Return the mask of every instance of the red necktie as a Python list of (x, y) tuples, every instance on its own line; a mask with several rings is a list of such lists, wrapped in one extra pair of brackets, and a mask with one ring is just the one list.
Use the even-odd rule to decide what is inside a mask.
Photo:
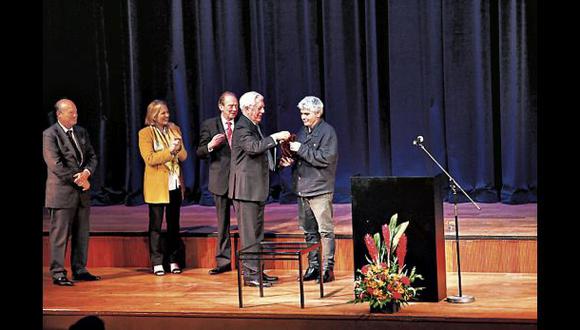
[(231, 148), (232, 131), (233, 133), (231, 126), (231, 122), (229, 121), (227, 121), (227, 129), (226, 131), (228, 143), (230, 146)]

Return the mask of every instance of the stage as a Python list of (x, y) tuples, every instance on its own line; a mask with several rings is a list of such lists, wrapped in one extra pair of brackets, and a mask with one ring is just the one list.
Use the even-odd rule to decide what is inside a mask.
[[(298, 329), (306, 326), (318, 329), (365, 329), (369, 328), (426, 329), (535, 329), (537, 320), (536, 285), (536, 274), (522, 273), (462, 273), (463, 293), (475, 296), (476, 302), (462, 305), (444, 302), (432, 303), (412, 303), (395, 314), (370, 314), (368, 304), (348, 304), (352, 298), (353, 278), (352, 272), (338, 272), (336, 281), (325, 284), (325, 297), (320, 299), (317, 284), (310, 282), (305, 283), (305, 309), (300, 309), (296, 272), (288, 270), (269, 271), (270, 274), (280, 276), (280, 283), (270, 288), (265, 288), (264, 297), (259, 297), (258, 288), (244, 288), (244, 308), (238, 308), (236, 271), (213, 276), (207, 275), (207, 269), (189, 269), (180, 275), (169, 274), (163, 277), (152, 276), (147, 268), (108, 268), (91, 268), (94, 273), (103, 276), (102, 281), (77, 283), (74, 287), (58, 287), (53, 285), (46, 268), (44, 279), (44, 315), (45, 329), (65, 329), (84, 315), (96, 315), (105, 321), (106, 329), (161, 329), (184, 328), (222, 329), (234, 326), (240, 330), (259, 324), (259, 329)], [(456, 273), (448, 273), (448, 292), (453, 295), (457, 293)]]
[[(393, 315), (369, 314), (369, 305), (348, 303), (352, 298), (353, 286), (351, 204), (335, 204), (335, 215), (337, 242), (337, 281), (325, 284), (325, 298), (319, 298), (317, 284), (305, 282), (305, 309), (300, 309), (296, 265), (291, 262), (274, 262), (267, 265), (270, 274), (280, 276), (280, 283), (264, 291), (265, 297), (259, 297), (257, 288), (244, 287), (244, 308), (238, 308), (236, 271), (215, 276), (207, 275), (208, 269), (214, 266), (215, 222), (214, 208), (195, 205), (182, 207), (182, 234), (187, 250), (186, 267), (182, 275), (152, 276), (148, 262), (147, 231), (147, 206), (92, 207), (89, 270), (103, 277), (102, 281), (77, 283), (74, 287), (59, 287), (52, 284), (48, 268), (48, 216), (44, 217), (44, 274), (43, 317), (45, 329), (66, 329), (83, 316), (96, 315), (104, 321), (107, 329), (158, 329), (187, 328), (220, 329), (231, 327), (261, 329), (368, 329), (372, 328), (427, 329), (537, 329), (537, 227), (536, 204), (507, 205), (499, 204), (480, 204), (482, 210), (478, 211), (469, 204), (459, 204), (460, 236), (463, 294), (475, 296), (476, 301), (470, 304), (430, 303), (412, 303)], [(302, 234), (297, 227), (296, 205), (268, 204), (266, 208), (265, 223), (266, 238), (272, 240), (301, 240)], [(454, 261), (455, 255), (452, 205), (444, 203), (446, 245), (447, 295), (457, 295), (457, 275)], [(236, 219), (231, 220), (235, 234)]]

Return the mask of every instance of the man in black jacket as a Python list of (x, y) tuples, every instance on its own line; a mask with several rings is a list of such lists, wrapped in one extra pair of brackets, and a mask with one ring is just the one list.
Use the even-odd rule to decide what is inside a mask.
[(298, 196), (298, 204), (299, 226), (303, 229), (306, 242), (315, 243), (321, 241), (322, 245), (324, 262), (322, 267), (316, 251), (310, 252), (308, 257), (309, 266), (302, 278), (306, 281), (319, 279), (319, 272), (323, 271), (323, 282), (332, 282), (335, 278), (333, 270), (334, 265), (335, 240), (332, 204), (338, 155), (337, 138), (334, 128), (321, 118), (323, 111), (323, 103), (319, 98), (312, 96), (307, 96), (299, 102), (298, 106), (304, 127), (298, 134), (295, 142), (289, 142), (290, 151), (295, 152), (294, 158), (283, 157), (279, 163), (284, 167), (293, 164), (293, 182), (295, 191)]
[(232, 200), (228, 197), (228, 182), (230, 169), (231, 155), (231, 144), (235, 127), (235, 119), (238, 112), (238, 101), (236, 95), (226, 90), (219, 98), (218, 105), (221, 115), (204, 121), (201, 128), (199, 144), (196, 153), (199, 158), (204, 159), (209, 159), (209, 182), (208, 189), (213, 195), (216, 207), (217, 217), (216, 267), (209, 270), (209, 275), (214, 275), (225, 272), (231, 271), (231, 252), (230, 229), (230, 208), (232, 204)]

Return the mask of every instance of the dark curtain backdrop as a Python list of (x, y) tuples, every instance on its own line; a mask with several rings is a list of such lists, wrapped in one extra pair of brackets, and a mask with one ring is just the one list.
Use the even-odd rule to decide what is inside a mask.
[[(46, 0), (44, 4), (43, 41), (43, 115), (47, 124), (54, 122), (53, 104), (61, 97), (71, 98), (79, 108), (79, 124), (88, 129), (100, 163), (93, 179), (93, 205), (121, 204), (132, 205), (142, 204), (143, 162), (139, 154), (137, 132), (142, 127), (148, 102), (157, 98), (168, 100), (172, 118), (182, 129), (189, 156), (183, 165), (189, 203), (212, 204), (207, 188), (207, 165), (195, 156), (200, 124), (204, 119), (218, 115), (217, 100), (222, 91), (229, 90), (239, 95), (254, 89), (265, 96), (266, 112), (263, 122), (266, 132), (300, 129), (301, 123), (296, 105), (306, 94), (320, 97), (325, 105), (325, 119), (337, 129), (339, 149), (335, 202), (350, 202), (350, 176), (431, 176), (441, 172), (425, 154), (411, 143), (418, 134), (425, 137), (424, 145), (477, 202), (536, 203), (537, 189), (537, 54), (537, 6), (535, 1), (507, 0), (472, 1), (364, 0), (287, 1), (193, 0), (154, 1)], [(294, 201), (288, 169), (272, 176), (271, 198), (287, 204)]]

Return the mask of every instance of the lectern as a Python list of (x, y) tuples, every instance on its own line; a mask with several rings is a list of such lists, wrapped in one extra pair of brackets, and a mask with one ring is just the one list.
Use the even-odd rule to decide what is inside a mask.
[(416, 265), (417, 273), (423, 275), (424, 279), (414, 281), (413, 286), (426, 288), (417, 296), (417, 301), (432, 302), (440, 301), (447, 296), (446, 281), (444, 227), (442, 196), (445, 183), (443, 175), (432, 177), (351, 177), (353, 245), (355, 273), (367, 263), (365, 256), (367, 252), (364, 242), (364, 236), (368, 233), (373, 234), (381, 231), (381, 226), (389, 221), (393, 214), (398, 213), (398, 223), (411, 221), (406, 231), (408, 239), (408, 250), (405, 263), (409, 268)]

